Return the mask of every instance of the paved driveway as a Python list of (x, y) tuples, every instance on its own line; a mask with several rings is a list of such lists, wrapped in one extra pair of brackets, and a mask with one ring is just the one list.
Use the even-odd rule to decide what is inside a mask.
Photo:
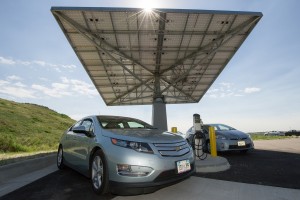
[(218, 155), (227, 158), (231, 166), (229, 170), (223, 172), (213, 173), (199, 173), (194, 176), (216, 179), (239, 182), (281, 187), (288, 188), (300, 189), (300, 138), (292, 138), (294, 139), (272, 140), (267, 140), (255, 141), (255, 150), (245, 155), (238, 153), (223, 153)]

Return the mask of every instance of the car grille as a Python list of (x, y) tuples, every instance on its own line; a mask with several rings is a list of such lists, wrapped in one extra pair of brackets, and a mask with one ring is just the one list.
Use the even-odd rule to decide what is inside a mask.
[(161, 155), (161, 156), (168, 157), (179, 157), (184, 155), (190, 152), (190, 148), (187, 142), (185, 141), (181, 141), (183, 142), (169, 143), (154, 143), (154, 145), (158, 151)]
[(250, 144), (246, 144), (246, 146), (230, 145), (229, 144), (229, 149), (241, 149), (250, 148), (251, 147)]
[(230, 140), (246, 140), (248, 138), (246, 137), (242, 138), (230, 138)]

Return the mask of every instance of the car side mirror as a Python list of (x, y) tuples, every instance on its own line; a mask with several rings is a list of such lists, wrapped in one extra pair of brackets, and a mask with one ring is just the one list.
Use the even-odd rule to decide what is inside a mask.
[(86, 131), (86, 130), (85, 126), (81, 126), (83, 125), (76, 127), (75, 127), (71, 130), (75, 133), (82, 133), (86, 135), (88, 137), (92, 137), (93, 135), (94, 134), (89, 131)]

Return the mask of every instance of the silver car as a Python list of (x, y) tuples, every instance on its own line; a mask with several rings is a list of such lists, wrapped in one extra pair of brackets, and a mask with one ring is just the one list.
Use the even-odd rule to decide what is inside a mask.
[(171, 133), (159, 130), (144, 122), (133, 118), (112, 116), (89, 116), (77, 122), (64, 133), (60, 142), (57, 155), (57, 165), (59, 169), (63, 169), (66, 165), (78, 171), (91, 179), (92, 188), (96, 193), (101, 194), (109, 192), (117, 194), (131, 195), (135, 194), (150, 193), (164, 186), (181, 180), (190, 176), (194, 171), (194, 155), (191, 147), (184, 138)]
[[(205, 152), (209, 152), (210, 150), (210, 140), (208, 132), (208, 127), (210, 126), (214, 127), (216, 136), (216, 141), (217, 151), (239, 151), (243, 153), (245, 153), (249, 150), (254, 149), (254, 145), (250, 135), (246, 133), (240, 131), (227, 125), (221, 124), (206, 124), (203, 128), (204, 133), (205, 137), (205, 142), (203, 146)], [(186, 138), (188, 142), (192, 145), (195, 131), (193, 126), (186, 133)]]
[(267, 131), (269, 132), (265, 132), (264, 135), (265, 136), (285, 136), (285, 133), (280, 131)]

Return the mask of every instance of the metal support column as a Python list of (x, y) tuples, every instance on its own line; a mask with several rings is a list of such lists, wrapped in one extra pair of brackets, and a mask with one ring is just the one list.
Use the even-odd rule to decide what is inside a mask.
[(166, 105), (164, 102), (163, 98), (159, 97), (155, 99), (154, 98), (152, 109), (152, 125), (157, 128), (162, 130), (166, 131), (168, 130), (167, 121)]

